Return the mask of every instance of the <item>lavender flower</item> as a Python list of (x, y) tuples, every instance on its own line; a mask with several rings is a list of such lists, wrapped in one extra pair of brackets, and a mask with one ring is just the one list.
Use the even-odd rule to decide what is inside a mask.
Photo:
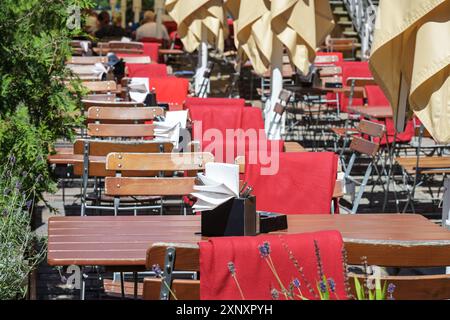
[(274, 287), (271, 291), (271, 295), (274, 300), (278, 300), (279, 298), (279, 294), (278, 289), (277, 291)]
[(387, 291), (389, 295), (389, 300), (394, 300), (393, 294), (396, 288), (396, 286), (392, 283), (391, 282), (388, 286)]
[(155, 274), (158, 277), (162, 277), (163, 273), (163, 272), (159, 265), (157, 264), (156, 264), (152, 266), (152, 270)]
[(5, 217), (8, 215), (8, 212), (5, 208), (2, 212), (2, 216)]
[(9, 159), (9, 161), (10, 161), (12, 165), (14, 165), (16, 161), (16, 157), (13, 155), (11, 155)]
[(18, 191), (19, 190), (22, 188), (22, 183), (19, 181), (17, 181), (15, 185), (15, 187)]
[(233, 262), (229, 262), (228, 264), (228, 268), (232, 276), (234, 276), (236, 272), (235, 266)]
[(319, 286), (321, 293), (324, 294), (327, 292), (327, 285), (325, 281), (320, 281)]
[(263, 244), (259, 246), (259, 251), (262, 258), (268, 258), (270, 254), (271, 250), (270, 248), (270, 244), (268, 242), (264, 242)]
[(330, 289), (330, 291), (334, 293), (336, 288), (336, 284), (334, 280), (335, 279), (330, 278), (329, 280), (328, 278), (328, 285)]
[(27, 211), (28, 209), (29, 211), (32, 205), (32, 200), (30, 200), (26, 202)]
[(295, 288), (299, 289), (301, 285), (301, 283), (299, 279), (297, 278), (295, 279), (294, 279), (292, 283)]

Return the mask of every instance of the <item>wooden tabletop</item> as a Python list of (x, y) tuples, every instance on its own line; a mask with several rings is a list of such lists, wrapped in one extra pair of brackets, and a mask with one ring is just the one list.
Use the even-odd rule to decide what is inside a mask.
[(356, 107), (350, 107), (348, 108), (349, 112), (351, 112), (362, 115), (363, 116), (372, 119), (381, 119), (392, 118), (393, 116), (393, 111), (391, 107), (389, 106), (357, 106), (359, 107), (354, 106)]
[[(200, 216), (167, 216), (109, 217), (50, 217), (48, 228), (48, 263), (53, 266), (82, 265), (80, 266), (95, 265), (114, 267), (141, 267), (145, 265), (146, 251), (153, 244), (159, 242), (196, 244), (204, 239), (198, 234), (200, 230)], [(346, 245), (363, 243), (391, 245), (403, 245), (407, 246), (427, 244), (450, 245), (450, 232), (434, 224), (422, 216), (418, 215), (302, 215), (288, 216), (289, 230), (278, 233), (285, 234), (292, 234), (328, 230), (338, 230), (342, 233)]]

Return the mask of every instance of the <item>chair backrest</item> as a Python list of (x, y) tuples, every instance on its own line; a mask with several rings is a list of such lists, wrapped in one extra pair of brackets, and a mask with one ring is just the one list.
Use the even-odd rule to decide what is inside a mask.
[[(91, 177), (99, 177), (114, 176), (116, 171), (106, 171), (106, 156), (112, 152), (145, 153), (168, 153), (172, 152), (174, 145), (170, 142), (138, 141), (111, 141), (89, 140), (79, 139), (74, 144), (74, 155), (84, 155), (87, 159), (87, 166), (88, 170), (87, 175)], [(84, 173), (84, 163), (74, 163), (74, 174), (81, 177)], [(140, 172), (135, 174), (142, 176), (154, 176), (158, 174), (157, 172)], [(133, 175), (133, 173), (123, 172), (123, 176)]]
[(104, 94), (89, 94), (85, 96), (84, 95), (84, 100), (90, 101), (103, 102), (115, 102), (117, 98), (116, 94), (108, 93)]
[(88, 109), (87, 118), (88, 121), (97, 121), (101, 123), (111, 123), (121, 122), (136, 123), (150, 120), (154, 120), (156, 117), (164, 115), (164, 109), (157, 107), (103, 107), (95, 106)]
[(123, 59), (125, 63), (130, 64), (148, 64), (152, 63), (151, 58), (148, 56), (125, 56), (121, 58)]
[[(156, 107), (146, 108), (133, 108), (105, 107), (101, 108), (97, 107), (91, 107), (88, 111), (87, 117), (88, 125), (88, 135), (91, 137), (106, 138), (117, 137), (126, 138), (137, 138), (150, 137), (154, 136), (154, 124), (149, 124), (143, 122), (155, 119), (156, 117), (164, 114), (164, 109)], [(93, 123), (88, 123), (91, 121), (96, 121)]]
[(178, 300), (200, 300), (200, 281), (196, 279), (195, 280), (181, 279), (173, 279), (172, 275), (174, 271), (192, 272), (196, 275), (200, 269), (200, 256), (199, 247), (196, 245), (156, 243), (151, 246), (147, 252), (146, 268), (151, 271), (154, 265), (160, 266), (163, 272), (165, 284), (161, 278), (145, 278), (143, 288), (143, 300), (160, 300), (162, 299), (173, 300), (174, 298), (167, 289), (168, 285), (173, 293), (174, 292)]
[(156, 178), (136, 177), (132, 178), (126, 177), (121, 177), (119, 173), (123, 171), (133, 171), (186, 172), (195, 173), (204, 170), (206, 163), (214, 162), (214, 156), (210, 153), (176, 153), (166, 154), (162, 153), (158, 154), (140, 153), (112, 153), (107, 156), (106, 163), (106, 169), (114, 171), (119, 174), (112, 178), (105, 178), (105, 194), (116, 197), (127, 196), (181, 196), (190, 194), (193, 190), (196, 177), (160, 177)]
[(108, 62), (108, 58), (103, 56), (104, 57), (96, 56), (74, 56), (70, 58), (69, 58), (67, 62), (67, 64), (86, 65), (93, 65), (97, 63), (106, 63)]
[(111, 51), (117, 53), (131, 53), (142, 54), (144, 51), (144, 47), (142, 43), (138, 42), (127, 42), (115, 41), (111, 41), (107, 43), (110, 50)]
[[(352, 140), (350, 147), (351, 150), (370, 156), (374, 156), (378, 153), (380, 146), (379, 140), (385, 135), (386, 131), (385, 125), (380, 124), (365, 120), (362, 120), (358, 126), (358, 130), (363, 136), (355, 136)], [(377, 140), (379, 142), (374, 142), (373, 140)], [(364, 137), (368, 136), (368, 138)]]
[[(450, 243), (447, 241), (436, 241), (435, 243), (426, 244), (422, 243), (412, 244), (389, 243), (372, 244), (362, 243), (346, 243), (346, 251), (349, 253), (347, 262), (351, 265), (358, 265), (362, 264), (361, 257), (367, 257), (367, 264), (382, 267), (411, 268), (433, 268), (440, 267), (443, 269), (450, 264)], [(450, 275), (441, 274), (439, 275), (389, 276), (381, 276), (382, 284), (387, 283), (393, 283), (396, 287), (393, 296), (396, 300), (443, 300), (450, 299)], [(355, 275), (361, 282), (366, 276)]]
[[(114, 101), (107, 101), (91, 99), (96, 97), (96, 95), (92, 95), (87, 99), (83, 99), (82, 101), (83, 107), (84, 105), (85, 110), (90, 110), (88, 109), (92, 107), (101, 108), (109, 107), (112, 108), (143, 108), (144, 104), (143, 103), (131, 102), (122, 101), (118, 102)], [(100, 96), (102, 95), (97, 95)]]
[(342, 75), (342, 67), (338, 66), (327, 66), (321, 68), (320, 72), (319, 72), (321, 77), (339, 76)]
[(117, 85), (115, 81), (86, 81), (82, 83), (83, 85), (89, 92), (94, 93), (105, 93), (115, 91), (117, 90)]

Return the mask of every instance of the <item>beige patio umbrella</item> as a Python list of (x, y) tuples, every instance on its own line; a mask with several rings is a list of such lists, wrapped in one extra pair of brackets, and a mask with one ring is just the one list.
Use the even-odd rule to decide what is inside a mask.
[(403, 131), (406, 113), (413, 111), (436, 140), (442, 143), (450, 143), (450, 0), (381, 0), (380, 4), (370, 65), (375, 78), (384, 91), (394, 109), (398, 131)]
[(266, 108), (266, 129), (269, 139), (280, 139), (284, 124), (284, 119), (275, 123), (272, 121), (275, 117), (274, 108), (282, 88), (282, 65), (284, 50), (285, 48), (292, 63), (304, 74), (308, 73), (310, 64), (315, 58), (316, 47), (321, 44), (334, 27), (333, 15), (328, 1), (318, 0), (228, 0), (226, 4), (235, 20), (235, 40), (241, 54), (248, 58), (252, 63), (253, 67), (257, 73), (264, 74), (271, 69), (271, 98)]
[(223, 51), (225, 38), (228, 36), (228, 28), (224, 11), (223, 0), (166, 0), (166, 8), (169, 14), (178, 25), (178, 33), (185, 48), (189, 53), (199, 49), (199, 63), (197, 68), (195, 85), (197, 94), (204, 80), (203, 75), (208, 63), (208, 44), (213, 45), (221, 51)]

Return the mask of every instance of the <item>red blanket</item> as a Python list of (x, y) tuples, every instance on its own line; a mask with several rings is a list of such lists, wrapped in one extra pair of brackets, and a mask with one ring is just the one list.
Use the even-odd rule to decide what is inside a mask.
[(189, 82), (187, 79), (172, 77), (165, 77), (161, 78), (150, 78), (149, 81), (150, 89), (154, 88), (156, 92), (158, 103), (166, 103), (178, 105), (183, 105), (185, 101), (188, 94), (189, 88)]
[[(366, 91), (368, 102), (368, 106), (389, 106), (390, 102), (389, 101), (382, 90), (379, 86), (367, 86)], [(388, 138), (384, 137), (380, 142), (382, 145), (389, 144), (393, 143), (394, 139), (395, 131), (395, 125), (393, 119), (387, 119), (384, 121), (375, 121), (379, 123), (386, 125), (387, 134)], [(405, 131), (397, 134), (396, 142), (405, 143), (410, 142), (415, 133), (414, 126), (412, 119), (407, 124)]]
[(127, 63), (126, 65), (128, 69), (128, 76), (131, 78), (139, 77), (142, 78), (156, 78), (167, 77), (167, 65), (163, 64), (155, 64), (157, 63), (149, 64), (133, 64)]
[(157, 63), (159, 60), (159, 49), (161, 45), (162, 44), (156, 43), (147, 43), (145, 42), (143, 43), (144, 47), (144, 55), (149, 56), (150, 56), (152, 62), (153, 62)]
[[(348, 78), (360, 77), (361, 78), (372, 78), (372, 74), (369, 68), (368, 62), (343, 62), (337, 65), (342, 66), (342, 71), (343, 85), (346, 86)], [(346, 112), (349, 104), (349, 98), (345, 94), (341, 94), (340, 99), (341, 103), (341, 111)], [(359, 106), (363, 105), (363, 99), (359, 98), (354, 98), (352, 105), (355, 106)]]
[[(250, 237), (212, 238), (207, 242), (200, 242), (200, 294), (202, 300), (241, 300), (242, 296), (247, 300), (272, 300), (278, 295), (280, 300), (286, 300), (280, 285), (268, 264), (268, 258), (262, 256), (268, 252), (263, 249), (261, 253), (258, 247), (267, 242), (270, 247), (270, 257), (283, 286), (288, 292), (291, 283), (296, 300), (301, 300), (296, 296), (300, 295), (308, 299), (319, 299), (319, 290), (318, 285), (321, 280), (321, 271), (331, 284), (324, 288), (330, 293), (330, 299), (346, 299), (342, 256), (343, 242), (340, 232), (334, 231), (323, 232), (281, 236), (275, 235), (269, 235)], [(300, 273), (293, 260), (296, 260), (302, 269)], [(319, 272), (318, 261), (321, 262), (322, 267)], [(315, 248), (314, 241), (317, 241), (318, 252)], [(233, 266), (235, 278), (232, 277)], [(319, 252), (320, 260), (316, 259)], [(241, 296), (239, 286), (242, 292)]]
[(322, 152), (320, 153), (283, 153), (279, 154), (279, 170), (273, 175), (268, 175), (269, 167), (273, 168), (274, 164), (264, 165), (260, 163), (250, 163), (255, 162), (250, 159), (246, 159), (245, 179), (248, 183), (248, 185), (254, 188), (253, 194), (257, 196), (257, 210), (264, 211), (288, 214), (330, 214), (331, 210), (331, 205), (335, 184), (337, 177), (337, 156), (333, 153)]
[(247, 108), (224, 108), (221, 106), (193, 106), (189, 107), (191, 118), (194, 122), (193, 134), (193, 139), (201, 142), (203, 151), (211, 152), (216, 156), (216, 160), (221, 162), (234, 163), (236, 156), (243, 156), (250, 151), (257, 152), (264, 150), (282, 152), (284, 145), (282, 141), (268, 141), (264, 129), (264, 123), (262, 117), (262, 113), (260, 109), (251, 107)]

